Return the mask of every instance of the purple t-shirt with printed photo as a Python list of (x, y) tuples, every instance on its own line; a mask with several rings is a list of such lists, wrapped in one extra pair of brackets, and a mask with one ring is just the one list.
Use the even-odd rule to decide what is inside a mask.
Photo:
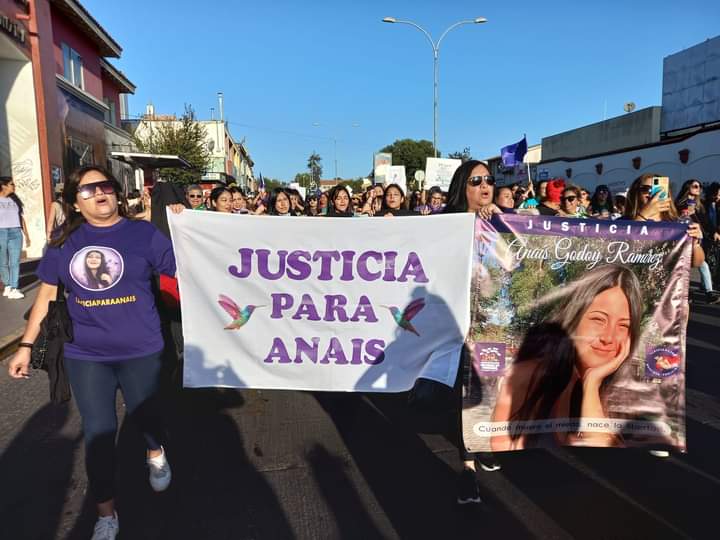
[(158, 353), (164, 346), (151, 283), (154, 272), (174, 276), (176, 271), (175, 261), (171, 241), (149, 222), (123, 219), (111, 227), (95, 227), (86, 223), (80, 226), (60, 248), (48, 248), (40, 263), (37, 274), (43, 282), (54, 285), (61, 281), (68, 292), (68, 307), (74, 330), (74, 341), (65, 345), (64, 352), (66, 357), (83, 360), (110, 361), (129, 359)]

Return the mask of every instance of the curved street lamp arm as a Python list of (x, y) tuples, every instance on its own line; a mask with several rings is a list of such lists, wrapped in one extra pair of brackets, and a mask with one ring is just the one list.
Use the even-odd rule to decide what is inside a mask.
[(430, 43), (433, 50), (436, 54), (440, 42), (436, 45), (431, 36), (426, 30), (417, 24), (411, 21), (401, 20), (396, 20), (395, 23), (406, 24), (410, 25), (416, 28), (422, 32), (426, 37)]
[(445, 30), (438, 40), (436, 48), (439, 49), (441, 43), (444, 37), (452, 30), (458, 26), (466, 24), (475, 24), (476, 20), (464, 20), (457, 22), (452, 25)]

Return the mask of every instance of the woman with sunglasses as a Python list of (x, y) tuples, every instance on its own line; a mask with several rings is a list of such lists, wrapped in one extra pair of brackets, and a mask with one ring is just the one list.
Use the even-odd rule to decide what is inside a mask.
[[(58, 285), (62, 284), (69, 295), (67, 305), (75, 338), (64, 346), (64, 365), (82, 420), (88, 481), (99, 515), (93, 539), (116, 538), (119, 525), (114, 503), (115, 439), (117, 430), (116, 391), (121, 388), (128, 416), (138, 424), (146, 440), (146, 459), (151, 487), (156, 491), (166, 490), (171, 480), (171, 473), (161, 441), (164, 431), (156, 406), (161, 364), (161, 355), (164, 345), (152, 287), (153, 273), (176, 275), (175, 260), (170, 240), (151, 223), (130, 218), (120, 185), (110, 173), (99, 167), (82, 167), (68, 178), (63, 195), (67, 218), (58, 236), (53, 239), (39, 265), (37, 274), (41, 282), (19, 349), (9, 363), (8, 370), (11, 378), (28, 379), (31, 351), (50, 302), (56, 299)], [(84, 272), (87, 256), (94, 252), (103, 253), (111, 280), (104, 288), (87, 287)]]
[(609, 219), (610, 215), (614, 213), (613, 198), (609, 188), (607, 185), (598, 185), (589, 203), (587, 213), (594, 217), (605, 219)]
[(186, 189), (186, 199), (188, 203), (190, 208), (194, 210), (208, 210), (204, 203), (203, 196), (203, 192), (202, 187), (196, 184), (191, 184)]
[[(641, 176), (634, 180), (628, 191), (624, 219), (643, 221), (677, 221), (681, 218), (672, 200), (671, 193), (663, 194), (660, 190), (652, 196), (653, 186), (653, 178), (659, 175), (648, 173)], [(689, 222), (687, 233), (693, 240), (692, 267), (700, 267), (705, 258), (701, 243), (703, 236), (701, 227), (697, 223)]]
[(304, 215), (311, 217), (315, 217), (319, 215), (318, 204), (318, 199), (317, 195), (313, 194), (307, 197), (305, 206)]
[[(471, 212), (483, 219), (490, 219), (492, 215), (503, 213), (493, 202), (495, 181), (487, 166), (479, 160), (469, 160), (461, 165), (455, 172), (448, 190), (446, 207), (443, 213)], [(457, 445), (463, 465), (458, 483), (457, 504), (481, 503), (476, 474), (476, 461), (480, 463), (482, 469), (489, 472), (499, 470), (500, 466), (492, 453), (486, 452), (472, 455), (466, 451), (462, 436), (461, 414), (462, 408), (462, 375), (469, 360), (467, 347), (463, 347), (454, 388), (457, 403), (454, 421)]]
[[(702, 186), (699, 180), (695, 179), (691, 179), (683, 183), (679, 193), (675, 200), (675, 204), (680, 214), (685, 216), (694, 222), (699, 224), (702, 229), (704, 238), (703, 249), (706, 253), (711, 247), (714, 235), (713, 227), (710, 224), (707, 212), (701, 198), (702, 196)], [(712, 273), (709, 265), (706, 259), (699, 267), (702, 285), (707, 303), (720, 303), (720, 293), (714, 290), (713, 285)]]
[(30, 247), (30, 240), (23, 214), (23, 203), (15, 193), (15, 185), (12, 177), (0, 177), (0, 277), (4, 285), (3, 296), (9, 299), (24, 299), (24, 294), (18, 289), (20, 260), (24, 235), (26, 246)]
[(560, 208), (558, 214), (559, 216), (576, 218), (583, 217), (579, 211), (580, 195), (580, 190), (574, 186), (570, 186), (565, 188), (560, 198)]

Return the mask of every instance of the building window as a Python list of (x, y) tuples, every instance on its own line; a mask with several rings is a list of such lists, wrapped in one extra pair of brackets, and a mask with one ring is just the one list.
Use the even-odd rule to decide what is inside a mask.
[(75, 86), (81, 89), (84, 89), (84, 82), (82, 64), (82, 57), (73, 49), (66, 44), (62, 43), (63, 59), (64, 77)]
[(103, 98), (104, 103), (108, 106), (109, 110), (105, 110), (105, 122), (110, 123), (108, 124), (116, 125), (116, 106), (115, 101), (108, 98)]
[(66, 170), (73, 171), (80, 167), (88, 165), (92, 165), (95, 163), (94, 156), (94, 150), (91, 144), (71, 136), (67, 138), (66, 156), (67, 156)]

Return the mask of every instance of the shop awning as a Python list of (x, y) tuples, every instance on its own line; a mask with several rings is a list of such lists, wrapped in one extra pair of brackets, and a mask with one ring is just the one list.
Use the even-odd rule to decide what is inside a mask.
[(171, 168), (192, 169), (191, 164), (184, 159), (176, 155), (167, 155), (131, 152), (114, 152), (109, 153), (111, 157), (130, 164), (137, 167), (152, 168)]

